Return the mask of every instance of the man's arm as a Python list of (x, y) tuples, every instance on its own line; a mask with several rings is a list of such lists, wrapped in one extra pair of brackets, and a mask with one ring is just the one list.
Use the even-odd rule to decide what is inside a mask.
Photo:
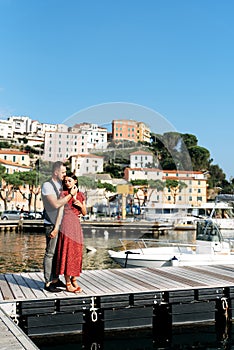
[(60, 198), (58, 199), (56, 195), (54, 194), (47, 195), (46, 198), (49, 203), (53, 208), (57, 209), (63, 206), (75, 195), (76, 195), (77, 191), (77, 187), (70, 189), (70, 193), (65, 196), (66, 197)]

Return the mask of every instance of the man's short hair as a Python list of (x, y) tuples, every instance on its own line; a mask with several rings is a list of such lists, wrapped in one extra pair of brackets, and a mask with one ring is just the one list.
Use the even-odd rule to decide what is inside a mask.
[(53, 173), (57, 170), (58, 170), (63, 166), (65, 166), (66, 168), (66, 166), (63, 162), (59, 161), (55, 161), (57, 162), (53, 163), (52, 169), (52, 173)]

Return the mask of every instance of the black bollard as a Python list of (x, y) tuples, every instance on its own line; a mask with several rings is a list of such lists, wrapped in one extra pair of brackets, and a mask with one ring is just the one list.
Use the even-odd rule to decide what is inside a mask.
[(160, 303), (155, 303), (153, 307), (153, 341), (158, 344), (166, 346), (171, 342), (172, 336), (172, 314), (171, 305), (167, 302), (162, 302)]
[(85, 310), (84, 309), (83, 317), (84, 321), (83, 325), (82, 338), (82, 348), (86, 350), (101, 350), (103, 349), (104, 335), (104, 316), (103, 311), (100, 307), (100, 297), (92, 297), (91, 300), (90, 308)]
[(231, 301), (229, 297), (224, 295), (216, 300), (215, 317), (215, 325), (217, 340), (222, 342), (228, 340), (231, 331), (231, 327), (232, 321), (231, 323), (232, 318), (231, 309)]

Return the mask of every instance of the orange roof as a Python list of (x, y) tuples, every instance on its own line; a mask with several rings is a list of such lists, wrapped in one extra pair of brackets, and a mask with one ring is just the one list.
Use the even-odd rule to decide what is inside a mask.
[(138, 155), (136, 154), (143, 155), (153, 155), (153, 153), (152, 152), (142, 151), (136, 151), (129, 154), (132, 155)]
[(6, 165), (18, 167), (29, 169), (31, 168), (30, 166), (22, 165), (18, 163), (13, 162), (8, 160), (5, 160), (0, 158), (0, 163), (4, 165), (4, 164)]
[(184, 170), (163, 170), (164, 173), (173, 174), (177, 174), (175, 173), (182, 174), (202, 174), (204, 173), (200, 171)]
[(105, 158), (103, 156), (99, 156), (92, 154), (77, 154), (75, 155), (71, 155), (71, 157), (76, 157), (79, 158), (77, 157), (90, 158)]
[(193, 180), (206, 181), (206, 179), (197, 179), (192, 176), (192, 173), (191, 176), (187, 177), (181, 177), (183, 176), (178, 177), (174, 176), (163, 176), (163, 180), (169, 179), (170, 180), (178, 180), (176, 181), (185, 180)]
[(7, 150), (0, 149), (0, 154), (7, 154), (22, 155), (28, 155), (28, 152), (16, 150), (8, 149), (10, 150), (6, 149)]

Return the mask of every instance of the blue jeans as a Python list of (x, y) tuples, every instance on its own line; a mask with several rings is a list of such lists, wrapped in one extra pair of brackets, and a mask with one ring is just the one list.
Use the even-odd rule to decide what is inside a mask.
[(57, 244), (58, 235), (57, 234), (55, 238), (50, 238), (49, 235), (51, 231), (52, 231), (54, 226), (52, 225), (45, 225), (46, 243), (46, 247), (43, 264), (44, 272), (44, 277), (45, 283), (51, 282), (53, 280), (58, 279), (59, 276), (56, 273), (56, 260), (57, 254), (56, 250)]

